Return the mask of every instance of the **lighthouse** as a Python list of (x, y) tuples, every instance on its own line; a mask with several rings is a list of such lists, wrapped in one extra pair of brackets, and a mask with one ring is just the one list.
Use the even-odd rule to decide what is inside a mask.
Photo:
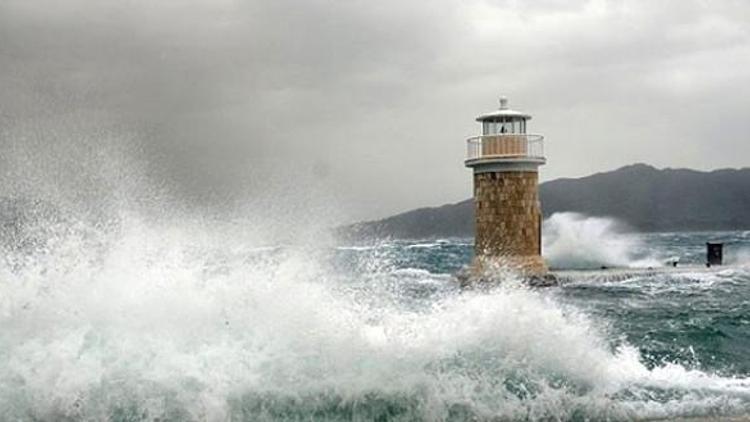
[(473, 170), (474, 201), (475, 207), (475, 255), (474, 270), (482, 272), (490, 265), (497, 264), (510, 267), (530, 276), (546, 274), (547, 268), (541, 255), (541, 226), (542, 216), (538, 190), (538, 168), (546, 162), (543, 149), (543, 136), (526, 132), (531, 115), (509, 108), (507, 97), (501, 97), (499, 109), (483, 114), (475, 119), (482, 125), (481, 135), (472, 137), (467, 140), (468, 153), (465, 165)]

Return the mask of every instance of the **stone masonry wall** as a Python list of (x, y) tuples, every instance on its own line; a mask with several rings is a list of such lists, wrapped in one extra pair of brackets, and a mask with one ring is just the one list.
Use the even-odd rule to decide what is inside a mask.
[(539, 256), (541, 251), (540, 238), (540, 220), (541, 212), (538, 194), (538, 173), (529, 171), (513, 171), (509, 172), (493, 172), (474, 174), (474, 190), (476, 229), (475, 253), (479, 257), (512, 256)]

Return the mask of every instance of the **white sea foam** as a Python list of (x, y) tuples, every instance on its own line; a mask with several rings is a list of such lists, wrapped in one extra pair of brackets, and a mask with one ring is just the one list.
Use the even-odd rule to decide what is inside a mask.
[(421, 248), (427, 249), (441, 246), (442, 243), (438, 242), (425, 242), (427, 243), (422, 243), (410, 244), (405, 247), (408, 249), (423, 249)]
[(620, 267), (641, 268), (662, 266), (663, 261), (647, 251), (640, 239), (636, 236), (627, 232), (623, 225), (613, 218), (591, 217), (576, 213), (565, 212), (554, 214), (543, 222), (543, 254), (552, 267), (564, 269), (578, 269), (608, 267)]
[(725, 248), (725, 258), (724, 260), (726, 264), (742, 266), (750, 266), (750, 248), (744, 247), (736, 248), (731, 245)]
[(366, 246), (338, 246), (335, 248), (339, 250), (358, 251), (367, 251), (372, 250), (377, 248), (378, 247), (373, 245), (370, 245)]
[[(34, 257), (21, 269), (3, 268), (0, 302), (0, 420), (35, 418), (44, 420), (73, 419), (105, 420), (134, 406), (150, 418), (222, 421), (234, 416), (247, 401), (262, 400), (264, 412), (290, 398), (292, 404), (325, 407), (326, 397), (334, 396), (338, 407), (364, 408), (369, 393), (416, 400), (412, 416), (428, 420), (444, 420), (460, 404), (478, 418), (567, 418), (582, 410), (594, 419), (663, 416), (740, 408), (750, 392), (749, 381), (720, 377), (670, 364), (650, 371), (640, 362), (637, 350), (624, 344), (612, 352), (605, 329), (574, 308), (564, 306), (543, 291), (527, 290), (507, 275), (504, 286), (489, 292), (451, 293), (435, 300), (428, 309), (403, 307), (386, 294), (361, 302), (356, 293), (342, 287), (330, 269), (309, 251), (286, 250), (248, 261), (242, 248), (231, 248), (231, 242), (195, 244), (204, 237), (179, 229), (152, 228), (134, 224), (99, 250), (74, 237), (59, 243), (67, 245)], [(683, 390), (685, 394), (665, 403), (653, 402), (649, 388)], [(399, 274), (391, 271), (386, 274), (360, 274), (373, 280)], [(615, 396), (627, 390), (624, 400)], [(221, 260), (206, 258), (222, 254)]]

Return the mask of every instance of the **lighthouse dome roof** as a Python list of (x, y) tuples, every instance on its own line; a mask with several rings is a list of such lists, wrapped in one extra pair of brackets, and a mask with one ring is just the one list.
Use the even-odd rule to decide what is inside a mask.
[(498, 117), (516, 117), (528, 120), (531, 119), (531, 115), (520, 111), (510, 109), (508, 105), (508, 99), (505, 97), (500, 97), (500, 108), (498, 109), (481, 115), (476, 118), (477, 121), (492, 120)]

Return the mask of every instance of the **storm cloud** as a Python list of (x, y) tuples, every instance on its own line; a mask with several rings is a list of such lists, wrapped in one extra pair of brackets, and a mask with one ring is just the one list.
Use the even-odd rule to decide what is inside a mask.
[(6, 0), (0, 3), (0, 156), (5, 181), (3, 195), (27, 191), (88, 202), (115, 192), (126, 197), (147, 188), (210, 202), (229, 196), (280, 198), (280, 205), (333, 208), (341, 221), (381, 217), (397, 211), (461, 200), (470, 196), (470, 172), (463, 167), (465, 138), (479, 132), (474, 116), (497, 107), (497, 96), (508, 95), (512, 106), (534, 115), (529, 131), (545, 134), (548, 163), (541, 171), (542, 179), (580, 176), (640, 161), (663, 167), (717, 168), (746, 166), (750, 150), (750, 25), (750, 4), (743, 1), (432, 1), (428, 2), (380, 1), (183, 1)]

